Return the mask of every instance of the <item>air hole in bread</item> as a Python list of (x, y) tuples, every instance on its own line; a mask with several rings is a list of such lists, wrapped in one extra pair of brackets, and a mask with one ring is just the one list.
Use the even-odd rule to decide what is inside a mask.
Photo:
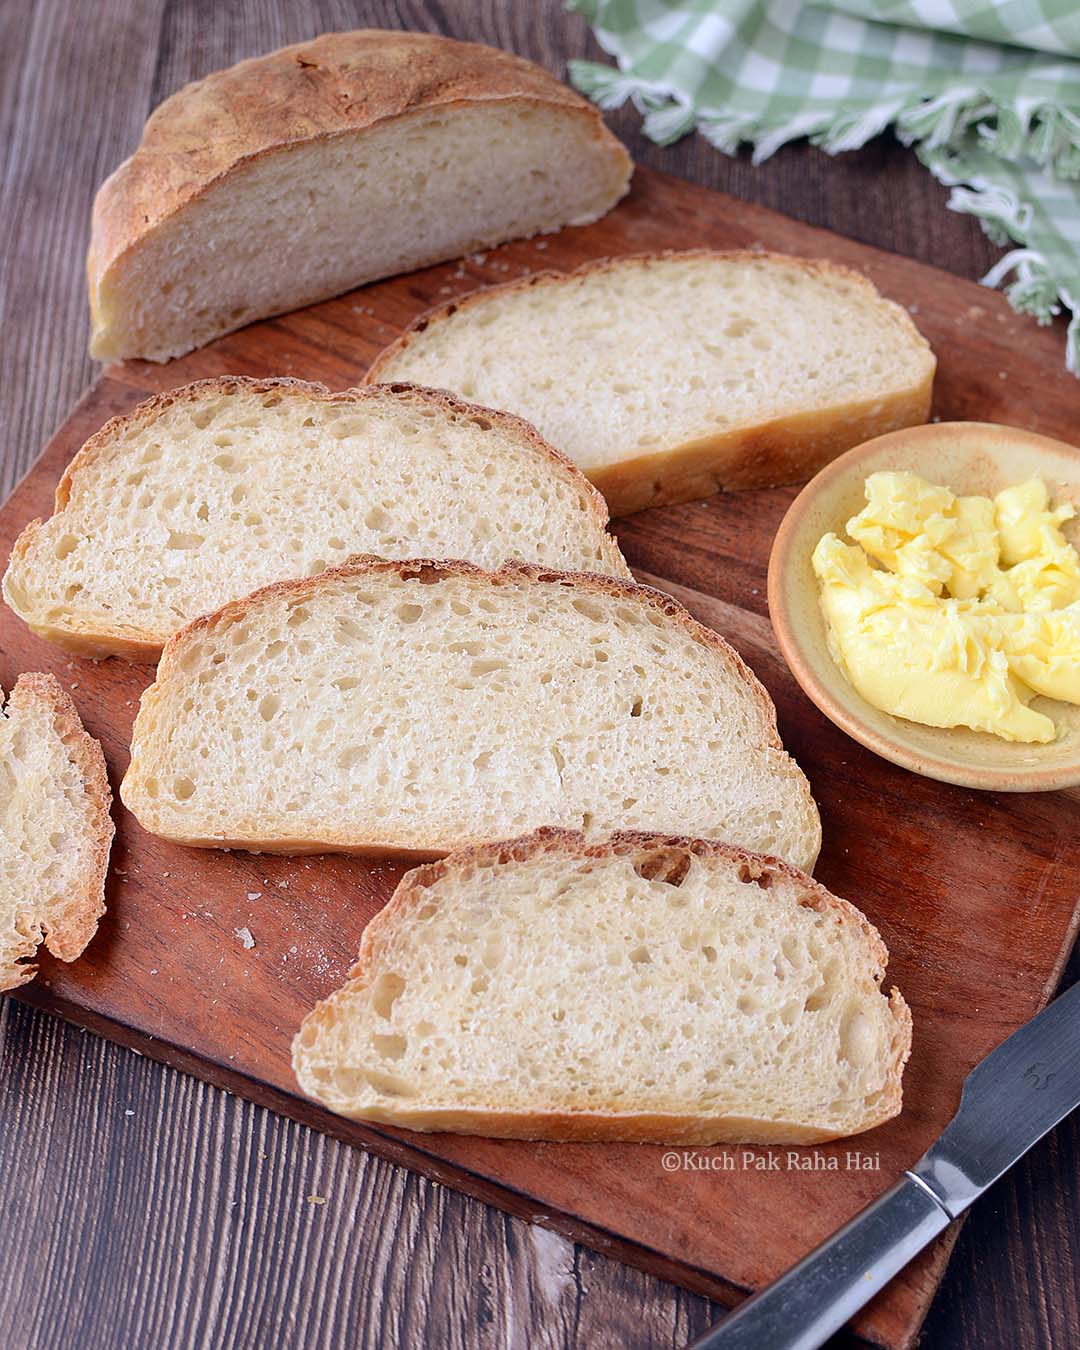
[(874, 1028), (863, 1010), (857, 1005), (850, 1005), (845, 1009), (840, 1028), (840, 1053), (843, 1058), (857, 1068), (863, 1068), (872, 1061), (877, 1050)]
[(265, 721), (270, 721), (277, 713), (281, 706), (281, 700), (279, 696), (275, 694), (267, 694), (261, 699), (258, 710), (260, 717)]
[(397, 972), (381, 972), (372, 989), (372, 1005), (377, 1015), (384, 1019), (390, 1019), (394, 1004), (406, 988), (406, 982)]
[(634, 864), (634, 871), (645, 880), (658, 880), (674, 887), (681, 886), (690, 869), (692, 859), (688, 853), (677, 850), (668, 850), (653, 853)]
[(470, 675), (477, 677), (508, 669), (510, 664), (506, 661), (498, 658), (475, 659), (470, 666)]
[(582, 615), (598, 623), (605, 623), (605, 616), (602, 607), (594, 601), (586, 599), (575, 599), (572, 606)]
[(408, 1045), (407, 1037), (396, 1034), (376, 1033), (371, 1036), (372, 1048), (383, 1058), (393, 1061), (397, 1061), (405, 1055)]
[(170, 550), (188, 550), (195, 549), (205, 542), (205, 535), (190, 532), (170, 531), (165, 547)]
[(389, 1098), (415, 1096), (414, 1089), (402, 1079), (397, 1076), (375, 1070), (371, 1068), (363, 1069), (363, 1075), (378, 1095)]

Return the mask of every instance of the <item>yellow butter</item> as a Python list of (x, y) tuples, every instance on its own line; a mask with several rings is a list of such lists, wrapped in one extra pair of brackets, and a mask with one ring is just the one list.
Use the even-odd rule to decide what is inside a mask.
[(1056, 736), (1053, 720), (1028, 706), (1036, 694), (1080, 704), (1080, 559), (1059, 528), (1075, 513), (1069, 504), (1051, 508), (1046, 486), (1038, 479), (1006, 489), (995, 497), (958, 496), (909, 472), (884, 472), (871, 475), (865, 484), (866, 507), (846, 523), (852, 545), (830, 532), (819, 541), (813, 557), (831, 651), (866, 701), (894, 715), (938, 727), (966, 726), (1014, 741), (1047, 742)]

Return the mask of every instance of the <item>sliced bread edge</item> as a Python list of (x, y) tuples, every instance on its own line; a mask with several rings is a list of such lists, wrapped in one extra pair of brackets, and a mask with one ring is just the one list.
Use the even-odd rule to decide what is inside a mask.
[(866, 949), (866, 964), (880, 987), (889, 955), (878, 931), (860, 910), (787, 862), (720, 842), (666, 834), (621, 831), (600, 839), (589, 839), (575, 831), (546, 827), (516, 839), (473, 846), (411, 870), (400, 881), (389, 902), (365, 927), (357, 959), (345, 983), (306, 1016), (292, 1043), (292, 1065), (302, 1091), (330, 1109), (349, 1117), (425, 1132), (448, 1132), (527, 1140), (703, 1145), (733, 1143), (760, 1144), (812, 1144), (867, 1131), (899, 1114), (902, 1104), (902, 1075), (911, 1051), (912, 1021), (910, 1009), (895, 985), (885, 996), (892, 1030), (880, 1099), (868, 1108), (855, 1108), (841, 1130), (747, 1116), (611, 1111), (496, 1111), (475, 1107), (409, 1107), (408, 1102), (354, 1112), (332, 1103), (319, 1091), (312, 1050), (323, 1030), (334, 1025), (337, 1003), (356, 983), (365, 984), (376, 969), (379, 943), (402, 915), (425, 905), (428, 887), (452, 873), (462, 876), (493, 863), (523, 862), (550, 851), (581, 859), (605, 858), (618, 853), (650, 854), (658, 850), (731, 860), (755, 882), (777, 875), (797, 883), (802, 893), (800, 902), (855, 928)]

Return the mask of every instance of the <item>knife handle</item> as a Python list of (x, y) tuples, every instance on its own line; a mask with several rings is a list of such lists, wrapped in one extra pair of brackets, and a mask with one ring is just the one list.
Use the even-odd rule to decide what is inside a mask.
[(897, 1183), (778, 1280), (744, 1302), (713, 1329), (694, 1342), (688, 1350), (815, 1350), (842, 1326), (952, 1220), (927, 1187), (907, 1172)]

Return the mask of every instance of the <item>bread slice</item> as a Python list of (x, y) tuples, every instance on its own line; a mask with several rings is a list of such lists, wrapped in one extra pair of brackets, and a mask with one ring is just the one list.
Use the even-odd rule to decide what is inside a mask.
[(111, 798), (101, 745), (85, 732), (71, 699), (52, 674), (20, 674), (4, 708), (0, 690), (0, 991), (16, 988), (33, 978), (37, 968), (28, 963), (42, 942), (55, 957), (70, 962), (78, 957), (93, 936), (105, 907), (104, 886), (113, 831), (110, 814)]
[(820, 823), (806, 780), (780, 744), (770, 697), (731, 648), (667, 596), (612, 578), (511, 563), (493, 574), (464, 563), (359, 561), (313, 578), (273, 585), (190, 625), (167, 644), (154, 683), (142, 697), (121, 797), (147, 830), (182, 843), (286, 852), (335, 851), (410, 858), (438, 856), (465, 845), (513, 835), (546, 824), (597, 831), (648, 826), (731, 840), (811, 867), (820, 843)]
[(60, 482), (53, 517), (30, 524), (15, 544), (3, 585), (5, 600), (40, 635), (82, 655), (156, 660), (166, 639), (187, 622), (274, 580), (311, 574), (353, 555), (463, 557), (490, 568), (514, 557), (562, 568), (631, 575), (607, 530), (604, 500), (576, 469), (519, 419), (459, 402), (450, 396), (399, 385), (331, 394), (320, 384), (232, 377), (203, 381), (149, 400), (129, 415), (111, 420), (80, 451)]
[(527, 418), (598, 485), (616, 516), (652, 506), (706, 496), (720, 489), (758, 487), (805, 480), (841, 451), (886, 431), (927, 421), (936, 359), (904, 310), (883, 298), (864, 276), (832, 263), (754, 252), (695, 252), (607, 260), (567, 275), (545, 274), (477, 292), (424, 316), (374, 362), (368, 381), (406, 379), (447, 389)]
[(532, 1139), (688, 1143), (811, 1143), (868, 1130), (900, 1112), (902, 1072), (911, 1044), (911, 1016), (899, 992), (880, 993), (888, 953), (878, 933), (859, 911), (790, 866), (719, 843), (664, 835), (624, 833), (592, 841), (577, 833), (544, 830), (522, 839), (467, 850), (405, 874), (386, 908), (368, 924), (350, 981), (309, 1013), (293, 1043), (293, 1064), (301, 1089), (340, 1115), (403, 1127)]
[(596, 109), (540, 67), (507, 52), (428, 34), (363, 30), (329, 34), (231, 67), (185, 87), (164, 102), (148, 120), (139, 148), (102, 186), (95, 201), (87, 269), (92, 325), (91, 354), (104, 361), (134, 357), (163, 362), (258, 318), (314, 303), (378, 278), (405, 272), (508, 240), (592, 221), (606, 213), (626, 191), (633, 164)]

